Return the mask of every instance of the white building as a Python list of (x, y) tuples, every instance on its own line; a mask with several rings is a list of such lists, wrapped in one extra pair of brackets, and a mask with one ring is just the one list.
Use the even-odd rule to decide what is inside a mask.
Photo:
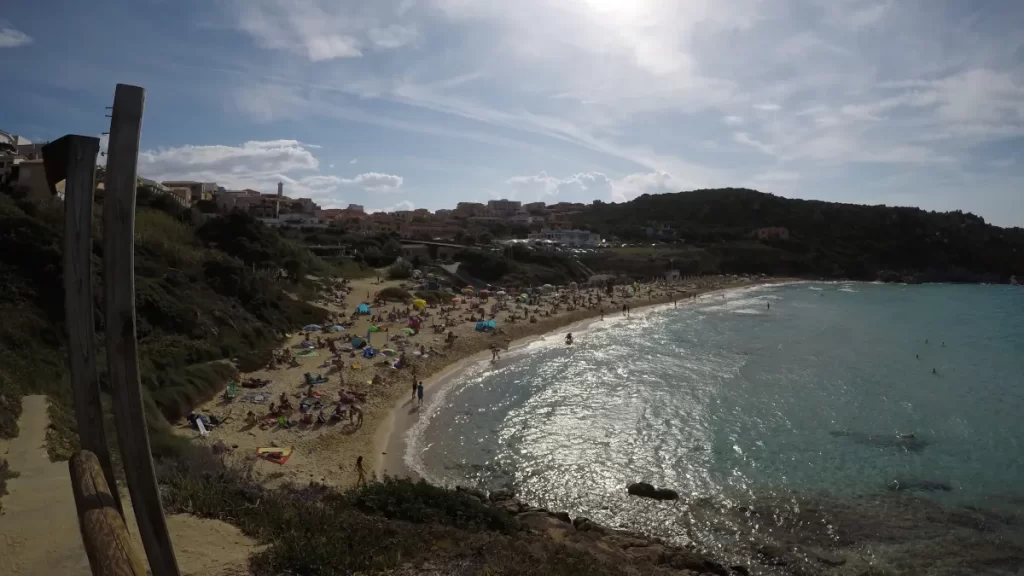
[(529, 234), (528, 239), (531, 241), (549, 241), (559, 244), (577, 246), (598, 246), (601, 242), (600, 235), (595, 233), (583, 230), (553, 230), (547, 229), (537, 233)]

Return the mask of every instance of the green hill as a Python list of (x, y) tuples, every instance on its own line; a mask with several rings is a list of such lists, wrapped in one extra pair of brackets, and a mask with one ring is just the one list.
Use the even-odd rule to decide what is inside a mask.
[[(625, 241), (648, 240), (647, 227), (670, 226), (676, 238), (688, 246), (676, 261), (682, 263), (684, 272), (739, 272), (837, 277), (871, 280), (907, 277), (921, 281), (972, 281), (1007, 282), (1010, 276), (1024, 274), (1024, 228), (1000, 229), (969, 213), (956, 212), (938, 213), (915, 208), (860, 205), (784, 198), (747, 189), (730, 188), (641, 196), (629, 202), (615, 204), (595, 203), (575, 216), (575, 223), (607, 236), (617, 236)], [(785, 228), (786, 236), (757, 240), (756, 231), (763, 228)]]
[[(162, 196), (155, 196), (140, 188), (137, 205), (136, 238), (136, 305), (140, 368), (151, 426), (161, 427), (217, 393), (235, 373), (234, 365), (221, 360), (236, 359), (244, 370), (263, 364), (285, 331), (326, 318), (326, 311), (288, 297), (283, 288), (300, 292), (314, 289), (304, 275), (328, 273), (327, 266), (301, 247), (280, 237), (277, 232), (238, 212), (208, 221)], [(62, 204), (37, 205), (0, 194), (0, 315), (4, 320), (0, 325), (0, 436), (15, 436), (21, 394), (40, 391), (58, 400), (52, 413), (58, 429), (51, 447), (56, 457), (71, 449), (73, 422), (70, 415), (65, 352), (62, 265)], [(99, 233), (101, 207), (97, 205), (93, 267), (96, 278), (96, 333), (102, 334), (102, 246)], [(154, 436), (154, 450), (161, 449), (160, 434)], [(102, 338), (98, 338), (102, 365)]]

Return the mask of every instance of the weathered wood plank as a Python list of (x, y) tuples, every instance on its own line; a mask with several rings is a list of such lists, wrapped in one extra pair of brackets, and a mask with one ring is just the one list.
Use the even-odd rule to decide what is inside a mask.
[(92, 221), (96, 160), (99, 149), (99, 139), (92, 137), (69, 135), (57, 142), (59, 154), (46, 160), (65, 163), (65, 213), (63, 254), (66, 320), (69, 342), (69, 364), (78, 434), (82, 448), (91, 452), (98, 458), (118, 511), (123, 514), (118, 494), (105, 431), (97, 374), (92, 265)]
[(137, 162), (145, 95), (144, 88), (118, 84), (115, 93), (108, 149), (107, 178), (104, 206), (104, 282), (106, 308), (106, 344), (116, 426), (127, 481), (140, 531), (153, 576), (177, 576), (179, 572), (162, 510), (150, 448), (139, 376), (134, 299), (134, 236)]
[(120, 504), (104, 479), (104, 472), (96, 456), (90, 452), (83, 450), (73, 456), (69, 462), (69, 467), (82, 538), (94, 576), (146, 576), (145, 564), (133, 544), (121, 512), (115, 504)]

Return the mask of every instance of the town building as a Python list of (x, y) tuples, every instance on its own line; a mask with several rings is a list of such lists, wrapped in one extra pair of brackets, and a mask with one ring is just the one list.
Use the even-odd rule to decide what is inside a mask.
[(487, 213), (492, 216), (499, 217), (508, 217), (519, 213), (522, 209), (522, 202), (504, 199), (498, 200), (492, 200), (487, 203)]
[(181, 181), (165, 181), (161, 183), (170, 190), (181, 189), (187, 189), (190, 191), (189, 198), (190, 203), (194, 203), (203, 200), (212, 200), (219, 187), (215, 182)]
[(460, 218), (467, 218), (477, 216), (484, 216), (487, 211), (487, 206), (481, 203), (469, 202), (459, 202), (453, 212), (453, 216)]

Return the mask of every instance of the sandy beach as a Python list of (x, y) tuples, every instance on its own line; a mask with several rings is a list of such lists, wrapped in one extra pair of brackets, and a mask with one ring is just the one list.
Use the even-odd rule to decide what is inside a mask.
[[(355, 461), (362, 455), (365, 477), (383, 474), (408, 475), (402, 460), (405, 432), (416, 420), (418, 412), (411, 398), (413, 378), (424, 383), (425, 402), (430, 402), (431, 392), (471, 362), (489, 358), (491, 345), (504, 349), (521, 346), (538, 337), (592, 319), (620, 314), (624, 303), (633, 311), (679, 301), (715, 290), (751, 285), (755, 280), (726, 277), (692, 278), (670, 284), (637, 285), (633, 297), (623, 297), (618, 288), (614, 296), (606, 295), (604, 289), (553, 290), (542, 295), (531, 305), (507, 299), (495, 315), (498, 331), (478, 332), (475, 327), (482, 314), (473, 311), (468, 303), (448, 304), (447, 319), (452, 324), (437, 333), (429, 327), (443, 322), (441, 308), (429, 307), (423, 312), (423, 328), (415, 335), (404, 335), (401, 330), (407, 325), (406, 304), (390, 302), (373, 308), (371, 315), (355, 316), (344, 332), (310, 334), (309, 340), (336, 338), (339, 346), (353, 336), (365, 337), (372, 323), (381, 330), (370, 335), (374, 348), (389, 347), (405, 354), (410, 366), (393, 369), (394, 357), (365, 359), (357, 352), (338, 352), (345, 366), (340, 372), (328, 367), (331, 354), (326, 348), (316, 349), (317, 356), (295, 358), (297, 365), (241, 375), (242, 379), (256, 378), (269, 382), (257, 390), (242, 389), (232, 402), (219, 396), (197, 409), (197, 413), (214, 415), (226, 421), (203, 437), (183, 423), (178, 432), (207, 444), (222, 443), (232, 450), (224, 457), (231, 464), (248, 467), (265, 484), (318, 482), (340, 487), (355, 485), (360, 477)], [(363, 413), (362, 423), (344, 420), (323, 424), (301, 424), (292, 427), (250, 425), (244, 421), (249, 410), (263, 420), (271, 402), (278, 403), (282, 394), (296, 407), (308, 391), (303, 374), (324, 375), (329, 380), (314, 387), (329, 414), (343, 389), (366, 400), (359, 403)], [(318, 303), (347, 321), (360, 303), (371, 303), (375, 294), (384, 288), (400, 286), (400, 282), (365, 279), (350, 282), (344, 299), (335, 294)], [(257, 448), (293, 449), (288, 460), (283, 465), (256, 457)], [(297, 347), (307, 336), (298, 333), (283, 343), (294, 354), (302, 351)], [(267, 394), (265, 402), (246, 401), (254, 393)], [(496, 300), (490, 297), (483, 305), (490, 310)], [(445, 341), (449, 332), (456, 338), (450, 345)], [(299, 419), (297, 411), (288, 417), (295, 423)], [(428, 351), (425, 357), (417, 355), (421, 348)]]

